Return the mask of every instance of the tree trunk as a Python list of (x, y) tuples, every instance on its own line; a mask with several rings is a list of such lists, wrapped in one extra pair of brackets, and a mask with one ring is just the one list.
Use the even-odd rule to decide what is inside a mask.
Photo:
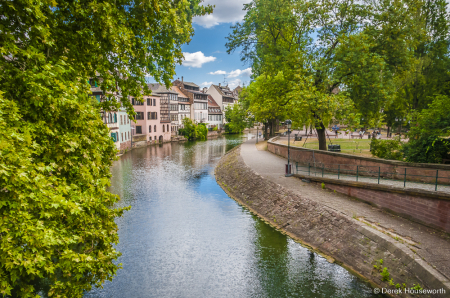
[(390, 130), (390, 126), (387, 126), (387, 136), (386, 137), (390, 136), (389, 135)]
[(269, 140), (269, 136), (268, 132), (269, 126), (267, 121), (264, 125), (264, 134), (265, 140)]
[(326, 133), (324, 125), (322, 121), (320, 121), (319, 126), (321, 127), (317, 128), (316, 129), (317, 133), (319, 142), (319, 150), (327, 150), (326, 143)]
[(270, 122), (270, 136), (273, 137), (274, 137), (274, 123), (275, 119), (271, 119)]

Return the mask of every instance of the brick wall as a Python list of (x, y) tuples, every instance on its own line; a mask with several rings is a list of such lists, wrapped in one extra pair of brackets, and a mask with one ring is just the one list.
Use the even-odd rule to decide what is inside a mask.
[[(450, 233), (450, 195), (442, 193), (438, 195), (434, 193), (425, 191), (419, 191), (400, 189), (378, 185), (372, 188), (368, 184), (335, 180), (334, 183), (330, 179), (313, 177), (312, 180), (319, 183), (324, 182), (326, 188), (354, 197), (408, 218), (445, 231)], [(301, 178), (305, 178), (312, 179), (308, 176), (295, 175)]]
[[(327, 171), (337, 173), (339, 168), (340, 173), (348, 172), (354, 175), (358, 167), (359, 175), (366, 176), (377, 177), (380, 171), (381, 178), (404, 180), (405, 169), (406, 167), (407, 181), (414, 181), (430, 183), (435, 183), (437, 173), (438, 175), (438, 184), (450, 184), (450, 165), (436, 164), (429, 164), (411, 163), (358, 156), (341, 153), (300, 148), (290, 146), (290, 157), (293, 162), (297, 162), (301, 165), (313, 165), (315, 160), (317, 168), (321, 169), (323, 164)], [(288, 146), (276, 143), (272, 138), (268, 143), (268, 151), (287, 158), (288, 154)]]

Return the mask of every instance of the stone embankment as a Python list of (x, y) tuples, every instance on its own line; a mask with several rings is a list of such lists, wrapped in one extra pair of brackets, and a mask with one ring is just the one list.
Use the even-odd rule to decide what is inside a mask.
[[(401, 242), (364, 223), (317, 202), (306, 198), (260, 176), (247, 166), (240, 155), (240, 147), (237, 147), (224, 156), (217, 165), (215, 172), (217, 181), (228, 195), (273, 226), (305, 245), (323, 255), (331, 262), (335, 261), (351, 271), (369, 281), (373, 286), (378, 288), (403, 289), (403, 293), (397, 297), (408, 297), (412, 295), (404, 293), (405, 287), (409, 289), (418, 285), (424, 289), (440, 290), (440, 293), (423, 295), (420, 297), (448, 297), (450, 290), (450, 283), (445, 277), (427, 263), (415, 255), (414, 251)], [(440, 294), (444, 291), (448, 294)]]

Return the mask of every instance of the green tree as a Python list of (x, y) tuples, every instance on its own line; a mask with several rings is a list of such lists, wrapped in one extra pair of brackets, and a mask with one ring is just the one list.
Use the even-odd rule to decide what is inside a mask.
[(407, 161), (412, 162), (435, 163), (441, 163), (443, 158), (448, 158), (450, 151), (450, 142), (449, 138), (450, 132), (450, 97), (442, 95), (437, 95), (427, 109), (423, 109), (417, 116), (417, 123), (411, 126), (411, 130), (408, 134), (409, 142), (405, 144), (403, 150)]
[[(2, 13), (0, 39), (0, 247), (0, 293), (4, 296), (35, 297), (39, 292), (58, 297), (80, 297), (93, 286), (100, 286), (106, 280), (111, 280), (121, 265), (113, 262), (121, 254), (113, 248), (118, 243), (117, 228), (114, 219), (125, 211), (113, 207), (119, 198), (106, 190), (110, 179), (110, 167), (116, 155), (115, 146), (99, 116), (100, 109), (113, 111), (123, 105), (131, 116), (134, 112), (127, 95), (142, 98), (142, 90), (146, 88), (145, 74), (168, 84), (174, 73), (174, 64), (182, 59), (181, 45), (188, 42), (193, 32), (191, 25), (192, 17), (211, 11), (211, 7), (199, 6), (200, 0), (180, 1), (38, 1), (20, 0), (0, 3)], [(97, 105), (91, 102), (88, 78), (103, 78), (100, 86), (106, 95), (121, 92), (121, 96)]]
[(206, 140), (208, 131), (205, 124), (204, 123), (196, 124), (189, 118), (184, 118), (182, 122), (183, 126), (183, 128), (179, 129), (179, 133), (184, 136), (189, 140), (193, 140), (197, 139), (202, 140)]
[[(438, 86), (443, 93), (447, 86), (448, 19), (445, 0), (386, 0), (380, 1), (330, 0), (322, 1), (284, 0), (280, 3), (272, 0), (254, 0), (244, 7), (247, 12), (242, 24), (238, 23), (228, 38), (228, 52), (241, 49), (242, 60), (252, 63), (256, 86), (252, 92), (260, 89), (259, 96), (252, 97), (258, 101), (258, 108), (265, 106), (266, 117), (271, 119), (288, 117), (313, 124), (318, 131), (319, 149), (326, 150), (325, 128), (330, 118), (350, 112), (349, 123), (359, 123), (358, 118), (364, 119), (362, 126), (381, 124), (384, 116), (381, 111), (404, 110), (410, 105), (413, 109), (417, 107), (414, 99), (419, 89), (423, 91), (420, 97), (426, 99)], [(421, 87), (413, 94), (411, 86), (417, 86), (419, 81), (423, 81)], [(439, 72), (446, 73), (439, 79)], [(334, 116), (337, 107), (340, 111)], [(293, 116), (287, 113), (296, 111)]]
[(242, 106), (241, 102), (238, 102), (233, 105), (225, 107), (225, 120), (228, 122), (225, 127), (227, 133), (241, 133), (246, 127), (250, 127), (252, 124), (251, 118), (247, 109)]
[(201, 123), (196, 126), (196, 127), (198, 139), (202, 140), (206, 140), (207, 138), (208, 130), (205, 123)]

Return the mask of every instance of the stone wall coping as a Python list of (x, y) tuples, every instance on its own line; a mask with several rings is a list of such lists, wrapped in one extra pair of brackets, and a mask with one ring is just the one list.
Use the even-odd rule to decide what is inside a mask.
[(407, 195), (425, 197), (430, 199), (445, 200), (450, 201), (450, 194), (448, 193), (437, 191), (431, 191), (418, 189), (406, 188), (402, 188), (386, 185), (362, 182), (343, 180), (313, 176), (295, 174), (292, 176), (302, 179), (306, 179), (315, 182), (322, 182), (337, 185), (341, 185), (348, 186), (365, 189), (368, 189), (393, 193), (405, 194)]
[[(360, 156), (342, 153), (321, 150), (302, 148), (298, 147), (290, 146), (290, 150), (294, 150), (307, 151), (334, 156), (344, 157), (359, 160), (370, 161), (370, 162), (387, 164), (400, 167), (414, 167), (421, 168), (438, 169), (450, 171), (450, 165), (439, 164), (417, 163), (411, 163), (393, 160), (389, 160), (374, 158)], [(276, 141), (280, 138), (278, 137), (274, 137), (269, 140), (268, 143), (277, 146), (288, 147), (288, 145), (281, 144)]]

